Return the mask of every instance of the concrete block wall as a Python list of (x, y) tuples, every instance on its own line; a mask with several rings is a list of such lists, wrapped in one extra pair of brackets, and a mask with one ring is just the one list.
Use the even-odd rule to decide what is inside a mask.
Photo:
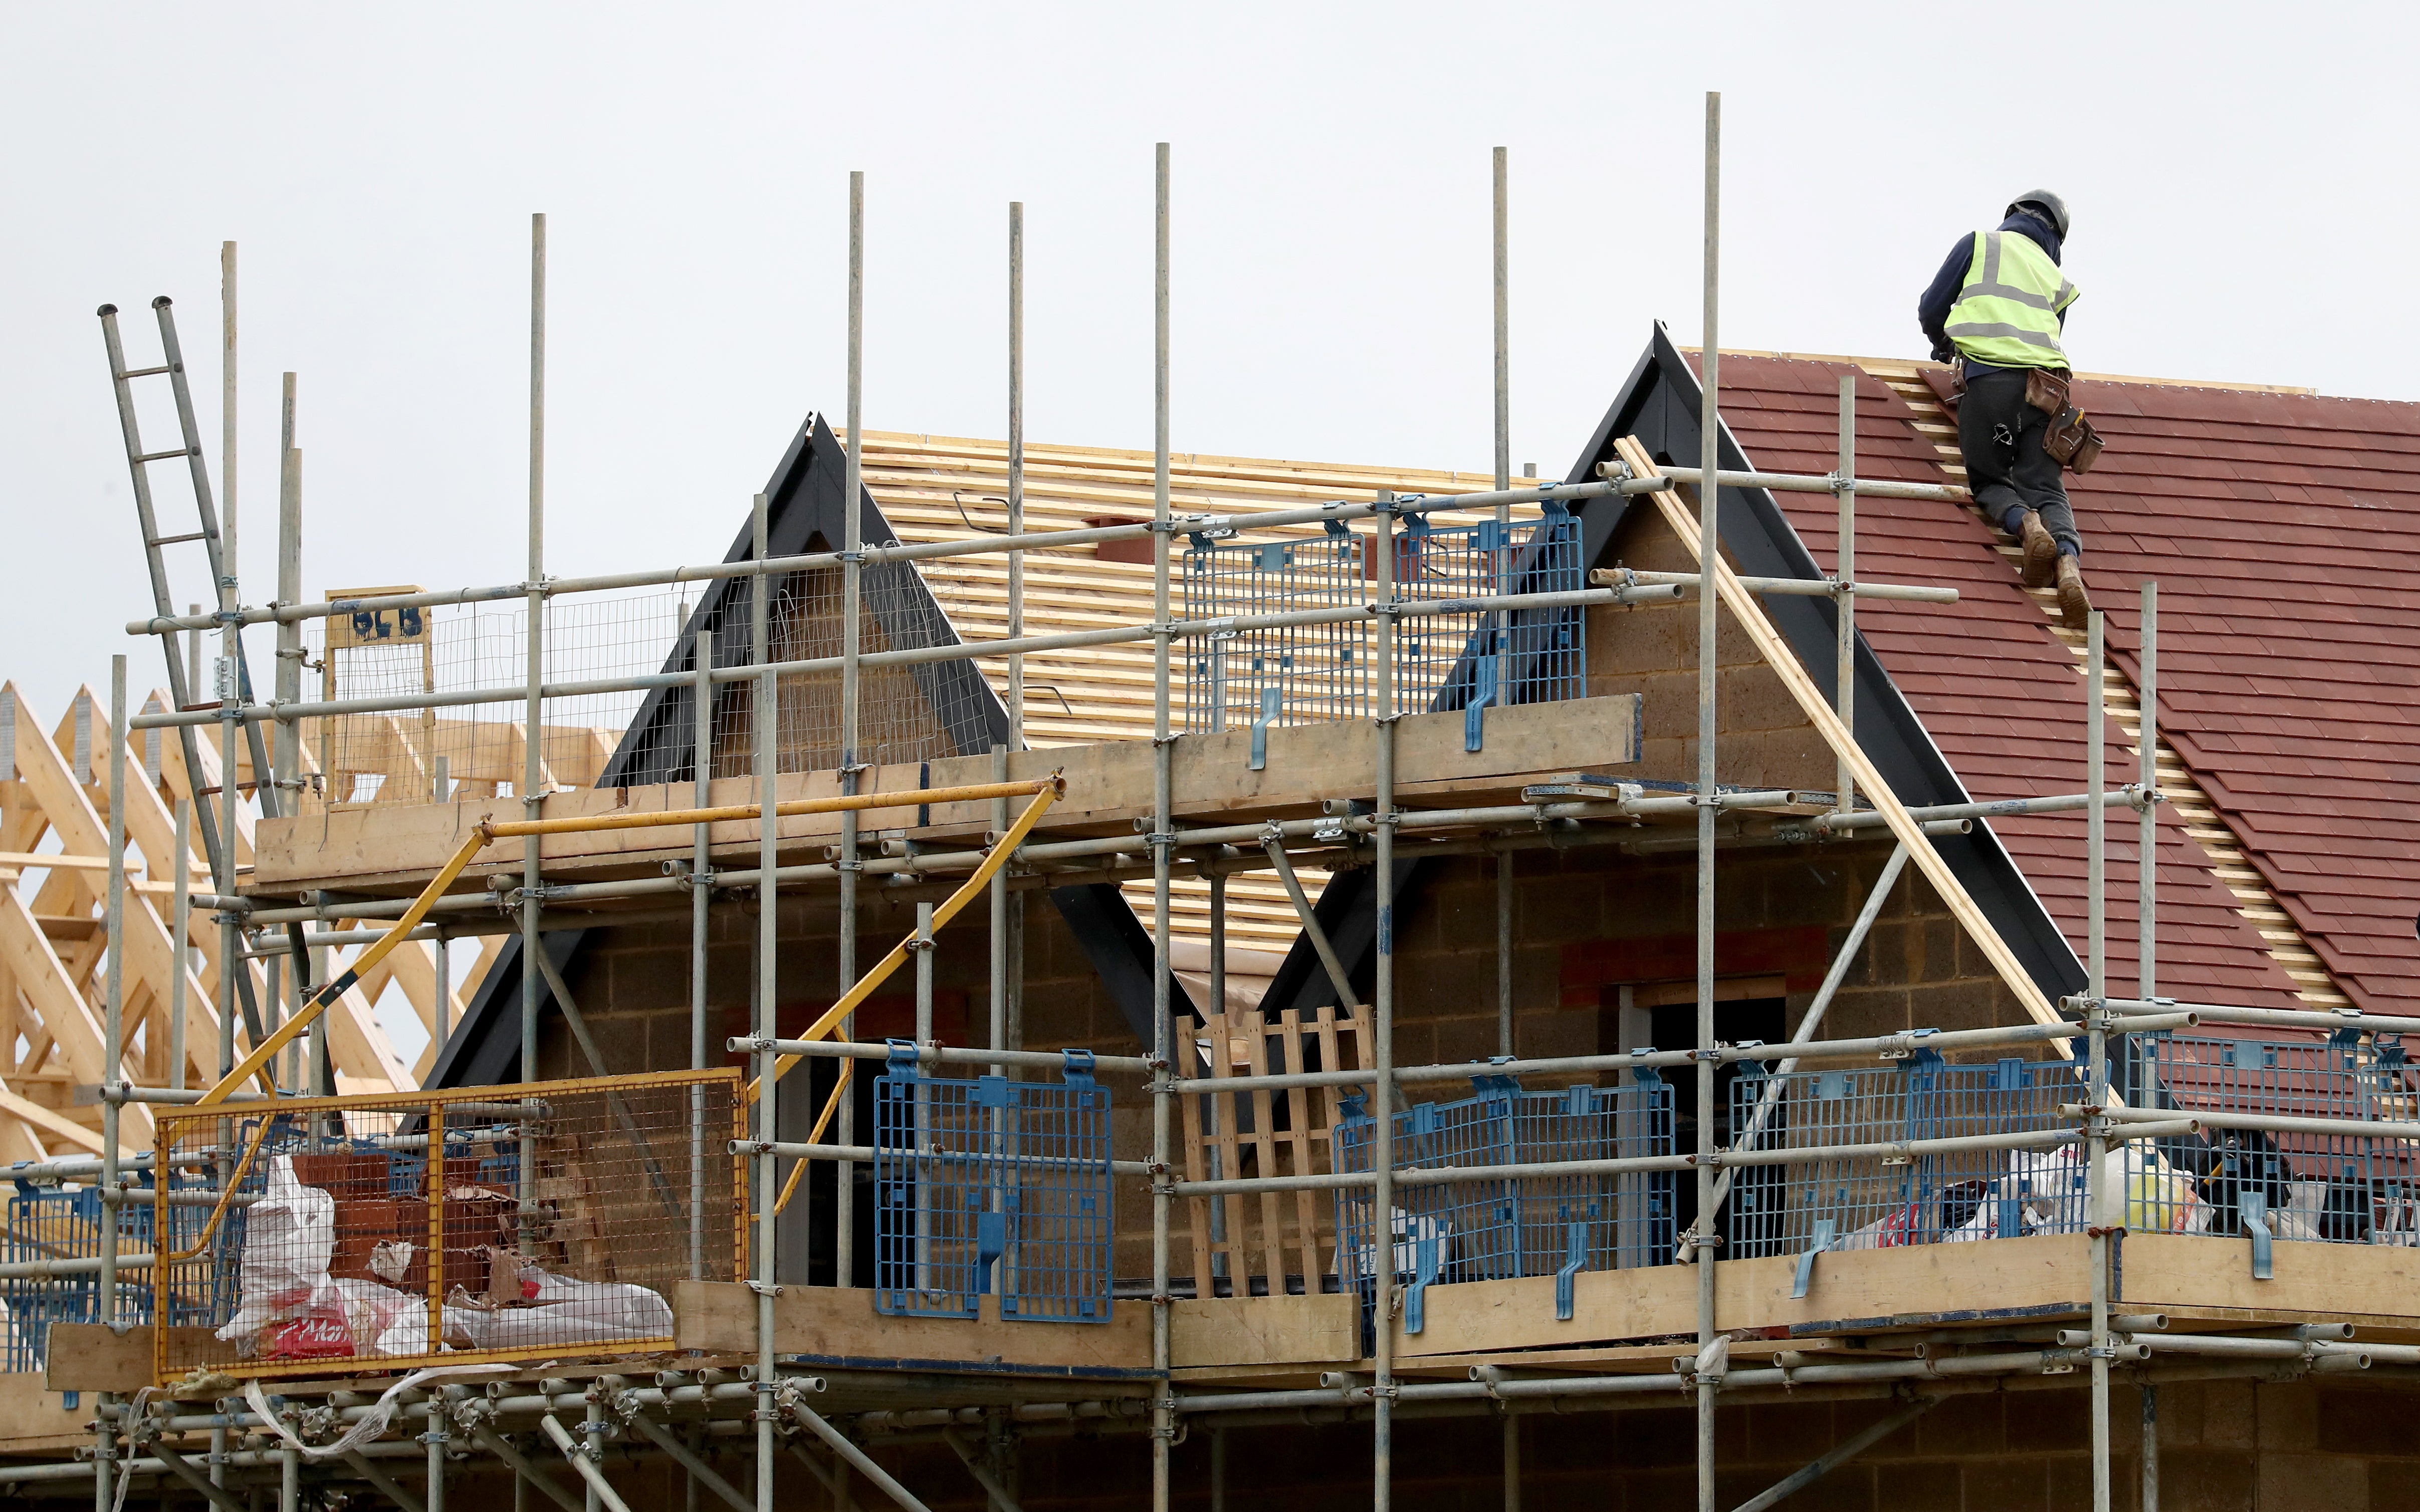
[[(2420, 1505), (2420, 1447), (2408, 1430), (2412, 1395), (2381, 1383), (2229, 1381), (2167, 1383), (2160, 1388), (2161, 1512), (2411, 1512)], [(1782, 1504), (1791, 1512), (2067, 1512), (2090, 1505), (2088, 1396), (2083, 1386), (2035, 1380), (1950, 1397)], [(1680, 1408), (1521, 1416), (1524, 1512), (1687, 1512), (1695, 1506), (1694, 1414)], [(1370, 1504), (1370, 1438), (1367, 1424), (1301, 1425), (1226, 1429), (1227, 1507), (1288, 1512), (1352, 1512)], [(1877, 1399), (1730, 1407), (1718, 1412), (1718, 1505), (1733, 1507), (1902, 1405)], [(1503, 1505), (1501, 1423), (1492, 1416), (1399, 1419), (1393, 1504), (1404, 1512), (1495, 1512)], [(1149, 1504), (1148, 1439), (1123, 1433), (1029, 1438), (1018, 1447), (1020, 1504), (1036, 1512), (1108, 1512)], [(937, 1512), (981, 1512), (985, 1498), (953, 1454), (938, 1445), (875, 1441), (875, 1458)], [(2112, 1392), (2113, 1504), (2118, 1512), (2140, 1512), (2140, 1396), (2122, 1378)], [(1197, 1427), (1173, 1450), (1173, 1507), (1208, 1509), (1212, 1433)], [(607, 1471), (633, 1506), (678, 1504), (683, 1477), (676, 1468), (619, 1463), (618, 1447), (608, 1451)], [(788, 1512), (822, 1512), (834, 1503), (787, 1454), (777, 1464), (776, 1504)], [(509, 1505), (510, 1486), (492, 1473), (457, 1477), (448, 1501), (465, 1509)], [(734, 1484), (748, 1485), (748, 1450), (724, 1439), (716, 1464)], [(880, 1501), (860, 1478), (857, 1506)]]

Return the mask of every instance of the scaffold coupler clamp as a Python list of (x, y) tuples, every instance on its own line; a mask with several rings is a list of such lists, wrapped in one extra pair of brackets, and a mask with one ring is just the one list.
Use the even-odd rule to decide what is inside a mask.
[(1501, 1367), (1490, 1365), (1469, 1367), (1469, 1379), (1482, 1385), (1488, 1397), (1501, 1408), (1508, 1402), (1499, 1388), (1505, 1379)]
[(1596, 465), (1595, 471), (1600, 479), (1610, 482), (1627, 481), (1635, 475), (1627, 460), (1618, 459), (1601, 462)]
[(786, 1425), (798, 1421), (798, 1415), (810, 1410), (804, 1399), (807, 1396), (821, 1394), (826, 1388), (825, 1379), (819, 1376), (786, 1376), (774, 1382), (758, 1381), (753, 1384), (760, 1396), (769, 1394), (770, 1406), (757, 1414), (760, 1419)]

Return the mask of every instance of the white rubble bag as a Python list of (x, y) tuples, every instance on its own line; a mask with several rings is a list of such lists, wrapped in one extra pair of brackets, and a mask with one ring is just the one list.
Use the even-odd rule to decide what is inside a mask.
[(243, 1358), (303, 1358), (418, 1354), (427, 1352), (425, 1300), (367, 1279), (331, 1277), (329, 1268), (334, 1250), (335, 1200), (327, 1190), (300, 1184), (288, 1155), (271, 1158), (263, 1197), (250, 1208), (239, 1262), (240, 1303), (235, 1315), (214, 1336), (237, 1344)]
[(333, 1352), (340, 1339), (349, 1342), (344, 1296), (332, 1284), (328, 1270), (334, 1251), (334, 1198), (326, 1190), (301, 1185), (295, 1175), (291, 1156), (271, 1156), (263, 1196), (248, 1210), (244, 1238), (239, 1255), (240, 1306), (214, 1336), (236, 1345), (245, 1358), (256, 1357), (269, 1331), (296, 1323), (292, 1342), (311, 1341), (315, 1352)]
[(532, 1262), (520, 1261), (519, 1274), (526, 1301), (515, 1305), (488, 1305), (458, 1288), (444, 1311), (448, 1338), (483, 1350), (673, 1337), (675, 1331), (674, 1310), (659, 1293), (643, 1285), (589, 1282), (554, 1274)]

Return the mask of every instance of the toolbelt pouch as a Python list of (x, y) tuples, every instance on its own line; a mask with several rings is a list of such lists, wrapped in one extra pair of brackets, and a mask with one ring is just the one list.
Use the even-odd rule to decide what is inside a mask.
[(2070, 404), (2055, 414), (2044, 436), (2044, 450), (2053, 459), (2080, 475), (2088, 472), (2102, 450), (2103, 441), (2080, 410)]
[(2068, 377), (2060, 371), (2037, 367), (2026, 369), (2025, 403), (2048, 416), (2058, 417), (2071, 407)]

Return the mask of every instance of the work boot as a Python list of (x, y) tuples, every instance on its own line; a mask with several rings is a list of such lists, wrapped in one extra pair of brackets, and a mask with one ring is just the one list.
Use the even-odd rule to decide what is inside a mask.
[(2052, 585), (2060, 557), (2055, 539), (2041, 522), (2038, 514), (2030, 509), (2023, 513), (2019, 534), (2023, 549), (2022, 567), (2024, 583), (2029, 588), (2042, 588)]
[(2055, 568), (2058, 600), (2063, 619), (2067, 626), (2080, 634), (2088, 631), (2091, 606), (2077, 557), (2062, 554), (2057, 557)]

